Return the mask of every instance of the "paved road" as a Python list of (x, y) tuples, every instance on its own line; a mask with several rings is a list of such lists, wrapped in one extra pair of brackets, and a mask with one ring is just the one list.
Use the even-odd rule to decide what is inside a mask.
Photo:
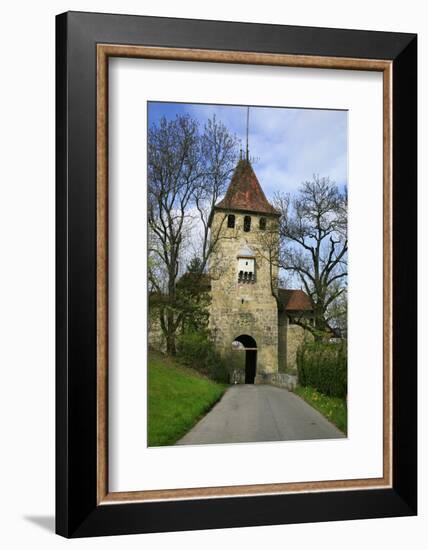
[(234, 385), (226, 391), (219, 403), (191, 430), (176, 444), (189, 444), (276, 441), (342, 438), (344, 434), (295, 394), (283, 389), (267, 385)]

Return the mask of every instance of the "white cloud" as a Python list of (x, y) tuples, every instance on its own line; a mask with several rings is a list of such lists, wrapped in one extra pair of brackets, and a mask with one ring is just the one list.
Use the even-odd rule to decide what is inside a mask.
[[(294, 192), (302, 182), (311, 178), (314, 173), (329, 177), (342, 185), (347, 183), (347, 112), (329, 110), (284, 108), (250, 107), (249, 141), (250, 155), (256, 158), (254, 169), (267, 196), (271, 198), (276, 191)], [(198, 119), (201, 126), (215, 114), (241, 141), (244, 149), (246, 138), (246, 113), (248, 109), (244, 106), (198, 105), (177, 105), (177, 112), (186, 112)]]

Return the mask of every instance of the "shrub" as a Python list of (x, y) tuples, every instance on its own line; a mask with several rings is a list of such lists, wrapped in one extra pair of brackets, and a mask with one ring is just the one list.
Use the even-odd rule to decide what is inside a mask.
[(214, 380), (218, 382), (225, 383), (229, 383), (229, 371), (227, 361), (220, 356), (209, 339), (209, 335), (205, 332), (188, 332), (180, 335), (177, 340), (177, 355), (181, 362)]
[(200, 372), (206, 374), (206, 357), (210, 350), (210, 344), (207, 338), (207, 335), (202, 332), (188, 332), (180, 334), (177, 338), (177, 356), (182, 362)]
[(215, 360), (210, 363), (209, 368), (208, 376), (213, 380), (220, 383), (229, 383), (230, 377), (229, 370), (224, 360), (217, 354), (214, 355), (216, 356)]
[(345, 398), (347, 394), (347, 348), (345, 343), (336, 344), (336, 343), (313, 342), (301, 344), (296, 356), (299, 382), (300, 386), (311, 386), (326, 395)]

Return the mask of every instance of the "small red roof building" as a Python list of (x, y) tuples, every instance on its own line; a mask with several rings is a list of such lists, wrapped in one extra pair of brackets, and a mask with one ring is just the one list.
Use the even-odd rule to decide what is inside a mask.
[(313, 304), (311, 299), (303, 290), (297, 289), (281, 289), (281, 287), (278, 291), (278, 295), (279, 303), (283, 311), (313, 311)]

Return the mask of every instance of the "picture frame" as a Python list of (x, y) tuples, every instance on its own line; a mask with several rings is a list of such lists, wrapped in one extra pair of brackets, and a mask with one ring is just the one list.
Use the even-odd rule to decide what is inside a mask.
[[(416, 274), (417, 36), (410, 34), (88, 13), (69, 12), (56, 17), (56, 427), (56, 533), (66, 537), (78, 537), (326, 521), (415, 515), (417, 511), (417, 473)], [(108, 59), (116, 56), (158, 59), (372, 71), (383, 72), (383, 234), (384, 242), (383, 351), (383, 440), (384, 476), (378, 479), (341, 480), (260, 486), (229, 487), (146, 492), (110, 493), (108, 486), (108, 211)]]

